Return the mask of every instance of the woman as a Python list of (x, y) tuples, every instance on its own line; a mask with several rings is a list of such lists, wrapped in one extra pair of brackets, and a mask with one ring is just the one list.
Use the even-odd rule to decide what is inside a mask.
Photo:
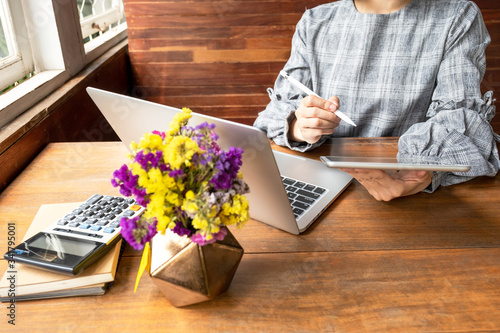
[[(485, 69), (485, 50), (490, 40), (479, 9), (472, 1), (460, 0), (341, 0), (306, 11), (297, 26), (292, 42), (292, 53), (283, 70), (310, 88), (320, 96), (331, 97), (327, 100), (313, 96), (307, 96), (282, 77), (278, 77), (274, 89), (269, 89), (270, 101), (266, 109), (260, 113), (254, 125), (264, 131), (277, 143), (295, 150), (304, 151), (317, 147), (330, 137), (361, 136), (365, 137), (400, 136), (398, 159), (410, 162), (429, 162), (438, 161), (451, 164), (468, 164), (473, 167), (467, 173), (453, 173), (414, 171), (401, 171), (392, 175), (380, 170), (344, 170), (352, 175), (378, 200), (390, 200), (422, 191), (433, 192), (437, 187), (462, 182), (481, 175), (495, 176), (500, 166), (495, 140), (500, 139), (492, 130), (489, 122), (495, 113), (491, 91), (482, 97), (480, 93), (480, 85)], [(355, 127), (340, 120), (333, 112), (340, 109), (359, 126)]]

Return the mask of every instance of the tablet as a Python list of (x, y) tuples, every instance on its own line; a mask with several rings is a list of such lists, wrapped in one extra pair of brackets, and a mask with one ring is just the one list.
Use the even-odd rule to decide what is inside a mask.
[(340, 156), (319, 156), (322, 162), (329, 167), (336, 168), (376, 169), (381, 170), (412, 170), (435, 171), (460, 172), (466, 172), (470, 170), (470, 166), (464, 165), (450, 165), (435, 163), (402, 163), (398, 162), (397, 158), (375, 157), (362, 157)]

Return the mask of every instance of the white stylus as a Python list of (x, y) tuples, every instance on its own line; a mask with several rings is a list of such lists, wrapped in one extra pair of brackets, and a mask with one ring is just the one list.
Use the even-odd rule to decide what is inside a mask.
[[(290, 76), (284, 71), (283, 70), (279, 73), (288, 80), (294, 85), (305, 93), (309, 95), (313, 95), (321, 98), (321, 97), (307, 87), (297, 80)], [(348, 123), (353, 126), (357, 126), (350, 118), (339, 110), (338, 110), (334, 112), (337, 116)]]

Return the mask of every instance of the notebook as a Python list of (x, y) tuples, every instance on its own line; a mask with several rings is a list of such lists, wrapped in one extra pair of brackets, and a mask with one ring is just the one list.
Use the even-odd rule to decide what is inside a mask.
[[(267, 137), (262, 131), (254, 127), (193, 112), (189, 125), (193, 126), (206, 122), (215, 124), (215, 131), (220, 137), (218, 143), (225, 150), (232, 146), (244, 149), (242, 171), (245, 182), (249, 185), (250, 193), (246, 195), (249, 202), (251, 218), (289, 233), (298, 234), (306, 230), (337, 197), (345, 190), (352, 180), (351, 176), (339, 170), (326, 167), (322, 162), (273, 150)], [(175, 114), (182, 111), (180, 109), (89, 87), (87, 91), (92, 99), (124, 144), (129, 148), (131, 141), (138, 142), (144, 133), (155, 130), (162, 131), (167, 129)], [(309, 199), (304, 195), (307, 188), (319, 192), (313, 204), (308, 204), (305, 210), (292, 206), (291, 202), (295, 202), (297, 197)], [(296, 191), (295, 198), (289, 198), (287, 191)], [(288, 184), (284, 184), (283, 180), (287, 180)]]

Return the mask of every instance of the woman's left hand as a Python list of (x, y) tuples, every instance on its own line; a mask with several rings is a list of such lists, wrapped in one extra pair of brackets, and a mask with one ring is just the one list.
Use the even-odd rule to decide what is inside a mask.
[(362, 169), (339, 169), (350, 174), (362, 185), (363, 185), (374, 198), (379, 201), (389, 201), (395, 198), (412, 195), (422, 191), (430, 185), (432, 180), (432, 172), (426, 171), (405, 171), (403, 170), (391, 173), (382, 170)]

